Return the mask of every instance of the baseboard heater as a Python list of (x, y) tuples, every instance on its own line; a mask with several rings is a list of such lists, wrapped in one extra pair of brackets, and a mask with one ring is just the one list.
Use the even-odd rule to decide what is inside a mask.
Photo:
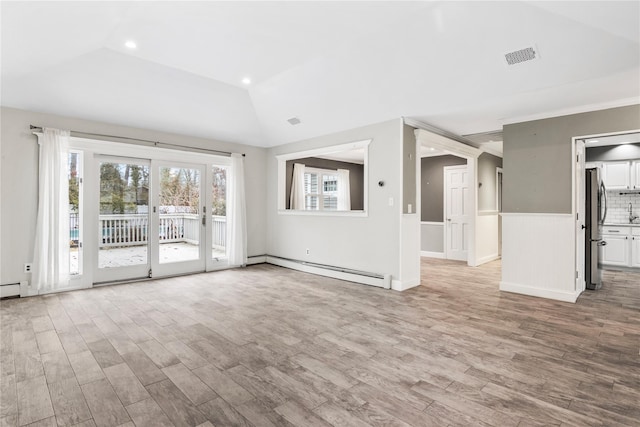
[(373, 286), (381, 287), (387, 289), (391, 289), (391, 274), (380, 274), (352, 269), (329, 265), (270, 255), (266, 255), (266, 263), (280, 266), (310, 273), (339, 279)]
[(10, 284), (4, 284), (0, 285), (0, 299), (18, 297), (20, 296), (20, 283), (12, 283)]

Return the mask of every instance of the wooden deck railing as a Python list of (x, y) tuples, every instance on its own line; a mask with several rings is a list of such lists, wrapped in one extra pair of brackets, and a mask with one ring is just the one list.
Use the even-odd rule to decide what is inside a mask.
[[(120, 247), (141, 245), (147, 243), (149, 230), (149, 216), (145, 214), (108, 214), (99, 216), (99, 247)], [(160, 214), (158, 232), (160, 243), (184, 242), (198, 245), (201, 220), (199, 214), (173, 213), (171, 214)], [(223, 250), (226, 246), (226, 216), (212, 216), (212, 248)]]

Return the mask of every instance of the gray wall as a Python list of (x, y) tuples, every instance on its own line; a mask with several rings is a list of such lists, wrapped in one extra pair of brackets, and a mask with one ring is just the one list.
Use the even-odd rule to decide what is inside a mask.
[(640, 129), (640, 105), (629, 106), (507, 125), (503, 129), (504, 143), (504, 158), (503, 211), (511, 213), (571, 213), (572, 189), (571, 165), (572, 161), (572, 137), (601, 134), (622, 131)]
[(451, 155), (446, 155), (442, 156), (426, 157), (421, 159), (421, 221), (436, 222), (443, 222), (443, 206), (444, 194), (443, 190), (444, 182), (444, 174), (443, 169), (445, 166), (466, 165), (468, 160)]
[(603, 161), (632, 160), (640, 159), (640, 144), (623, 144), (625, 145), (620, 145), (596, 147), (590, 147), (586, 149), (586, 162)]
[(417, 213), (417, 207), (416, 202), (417, 194), (416, 183), (417, 185), (416, 168), (416, 148), (415, 128), (407, 125), (403, 125), (403, 192), (402, 205), (404, 214), (413, 213)]
[(24, 263), (32, 261), (35, 223), (37, 214), (38, 160), (38, 148), (37, 139), (29, 129), (29, 124), (86, 132), (127, 136), (153, 140), (188, 146), (246, 153), (245, 164), (245, 174), (247, 209), (248, 255), (263, 255), (266, 251), (266, 232), (267, 226), (265, 214), (266, 208), (266, 149), (236, 144), (103, 123), (7, 108), (1, 108), (1, 171), (0, 244), (1, 248), (0, 271), (0, 284), (10, 284), (25, 280), (30, 280), (30, 276), (22, 272)]
[(497, 210), (496, 193), (496, 168), (502, 168), (502, 158), (486, 153), (482, 153), (478, 159), (478, 181), (479, 185), (478, 192), (478, 211), (493, 211)]
[[(384, 274), (391, 274), (397, 280), (400, 273), (400, 261), (398, 255), (400, 247), (400, 225), (401, 181), (402, 123), (401, 118), (385, 122), (268, 149), (267, 168), (267, 216), (269, 227), (267, 233), (267, 253), (276, 256)], [(275, 155), (285, 154), (358, 141), (372, 139), (369, 146), (367, 187), (368, 185), (368, 203), (366, 216), (346, 215), (299, 214), (293, 211), (277, 212), (278, 190), (278, 163)], [(377, 185), (379, 180), (385, 181), (384, 188)], [(393, 206), (389, 206), (389, 198), (393, 199)], [(311, 252), (306, 255), (306, 248)]]
[(285, 194), (286, 204), (286, 209), (290, 209), (290, 202), (291, 186), (293, 174), (293, 164), (300, 163), (310, 167), (333, 170), (342, 169), (349, 169), (349, 174), (351, 205), (351, 210), (364, 210), (364, 190), (363, 186), (364, 174), (364, 165), (358, 164), (312, 157), (292, 160), (286, 162), (286, 190)]

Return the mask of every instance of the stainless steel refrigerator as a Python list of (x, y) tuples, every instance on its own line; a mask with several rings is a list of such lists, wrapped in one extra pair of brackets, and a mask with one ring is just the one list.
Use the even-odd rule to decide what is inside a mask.
[(586, 206), (585, 229), (585, 280), (587, 289), (596, 290), (602, 287), (602, 271), (600, 265), (601, 249), (607, 243), (602, 238), (601, 232), (602, 226), (606, 218), (607, 208), (606, 189), (602, 180), (601, 170), (597, 168), (586, 169)]

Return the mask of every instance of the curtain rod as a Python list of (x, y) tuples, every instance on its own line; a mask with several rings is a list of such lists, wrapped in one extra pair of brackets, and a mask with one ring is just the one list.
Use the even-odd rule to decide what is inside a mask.
[[(136, 141), (150, 143), (157, 147), (160, 146), (174, 147), (189, 151), (189, 150), (193, 151), (197, 150), (203, 152), (219, 154), (220, 155), (231, 156), (232, 152), (228, 152), (219, 150), (214, 150), (202, 148), (186, 146), (175, 144), (138, 138), (126, 137), (114, 135), (94, 133), (78, 131), (69, 131), (77, 135), (83, 135), (103, 137), (115, 138), (123, 140)], [(40, 126), (35, 126), (30, 124), (30, 130), (38, 130), (42, 131), (43, 128)], [(242, 156), (244, 157), (247, 155), (242, 152)]]

